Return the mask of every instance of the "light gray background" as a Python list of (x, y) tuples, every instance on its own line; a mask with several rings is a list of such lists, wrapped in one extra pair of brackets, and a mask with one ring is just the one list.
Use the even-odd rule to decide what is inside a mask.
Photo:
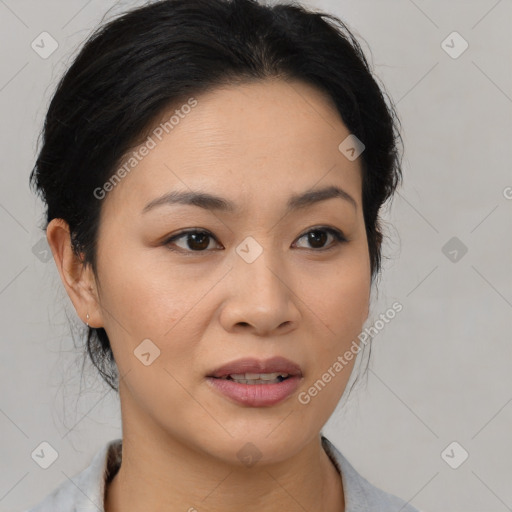
[[(367, 387), (360, 387), (346, 407), (339, 407), (324, 431), (367, 479), (427, 512), (499, 512), (512, 509), (512, 371), (512, 274), (511, 270), (512, 236), (512, 143), (511, 1), (371, 0), (317, 0), (304, 4), (340, 15), (363, 41), (365, 51), (398, 107), (405, 142), (404, 185), (385, 215), (389, 238), (385, 247), (384, 272), (368, 326), (397, 299), (405, 308), (373, 339), (372, 360)], [(46, 263), (42, 252), (33, 249), (41, 239), (42, 204), (28, 189), (28, 176), (35, 160), (37, 139), (51, 94), (79, 45), (115, 3), (110, 16), (142, 2), (27, 0), (0, 0), (0, 89), (1, 117), (0, 226), (2, 237), (0, 276), (1, 363), (0, 442), (0, 511), (15, 511), (34, 505), (59, 484), (85, 468), (95, 452), (109, 440), (121, 436), (118, 396), (104, 385), (88, 363), (81, 380), (81, 350), (73, 343), (66, 315), (76, 321), (76, 314), (61, 284), (52, 258)], [(31, 459), (31, 453), (44, 440), (56, 448), (60, 457), (45, 471)], [(44, 30), (58, 40), (59, 48), (46, 60), (33, 51), (30, 43)], [(470, 455), (458, 469), (452, 469), (440, 455), (451, 442), (457, 441)], [(455, 60), (440, 45), (455, 30), (470, 44), (467, 50)], [(454, 263), (441, 250), (454, 235), (469, 251)], [(460, 455), (460, 448), (449, 453), (455, 461)]]

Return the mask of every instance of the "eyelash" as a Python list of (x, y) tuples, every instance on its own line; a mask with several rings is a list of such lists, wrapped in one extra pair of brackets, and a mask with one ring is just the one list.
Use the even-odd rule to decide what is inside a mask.
[[(310, 233), (315, 232), (325, 232), (333, 236), (334, 240), (333, 244), (326, 248), (316, 249), (315, 248), (309, 249), (305, 249), (315, 252), (326, 252), (335, 248), (341, 244), (349, 242), (340, 230), (324, 226), (312, 228), (301, 235), (298, 239), (299, 240)], [(205, 230), (193, 229), (186, 230), (174, 235), (163, 242), (163, 246), (167, 246), (170, 250), (177, 252), (190, 253), (203, 253), (208, 251), (207, 249), (203, 250), (192, 250), (180, 248), (176, 249), (173, 249), (169, 247), (173, 242), (181, 238), (185, 238), (187, 235), (194, 234), (205, 234), (216, 240), (216, 238), (209, 232)]]

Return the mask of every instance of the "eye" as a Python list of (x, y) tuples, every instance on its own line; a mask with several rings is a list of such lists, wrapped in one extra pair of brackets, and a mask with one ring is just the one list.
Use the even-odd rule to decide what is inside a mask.
[[(210, 248), (210, 241), (216, 239), (210, 232), (203, 230), (187, 230), (174, 235), (163, 242), (163, 245), (167, 246), (172, 250), (176, 250), (169, 246), (173, 245), (186, 252), (204, 252)], [(317, 227), (303, 234), (298, 240), (300, 240), (307, 237), (307, 242), (311, 244), (313, 249), (319, 251), (331, 249), (338, 245), (347, 241), (344, 235), (337, 229), (326, 227)], [(334, 239), (330, 247), (323, 248), (330, 235)], [(185, 240), (181, 246), (175, 242), (182, 239)]]
[[(307, 237), (307, 242), (313, 245), (313, 249), (325, 250), (329, 250), (342, 243), (348, 242), (343, 234), (338, 230), (333, 228), (323, 227), (317, 227), (303, 234), (298, 240)], [(330, 247), (324, 248), (323, 247), (330, 234), (330, 236), (334, 239)]]
[(185, 239), (185, 247), (179, 246), (179, 247), (187, 252), (202, 252), (209, 248), (210, 241), (214, 237), (208, 231), (200, 230), (188, 230), (177, 234), (168, 239), (164, 243), (165, 246), (174, 245), (176, 240)]

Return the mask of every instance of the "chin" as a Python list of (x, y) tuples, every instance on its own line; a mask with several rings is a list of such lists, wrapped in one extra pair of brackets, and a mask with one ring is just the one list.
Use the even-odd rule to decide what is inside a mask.
[(249, 467), (280, 463), (296, 455), (310, 439), (298, 425), (296, 429), (290, 429), (291, 425), (285, 421), (278, 426), (265, 421), (259, 424), (253, 422), (252, 427), (242, 428), (236, 433), (230, 432), (232, 436), (227, 435), (217, 440), (211, 435), (209, 439), (210, 447), (205, 447), (209, 453), (229, 464)]

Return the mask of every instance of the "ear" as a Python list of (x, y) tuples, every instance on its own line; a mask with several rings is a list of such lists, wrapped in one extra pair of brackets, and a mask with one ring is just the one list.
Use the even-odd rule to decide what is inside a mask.
[[(53, 219), (48, 225), (46, 232), (48, 243), (50, 247), (62, 281), (78, 315), (84, 323), (88, 323), (90, 327), (103, 327), (103, 320), (99, 303), (99, 298), (95, 276), (90, 265), (86, 265), (74, 254), (71, 243), (71, 238), (68, 223), (62, 219)], [(87, 312), (90, 317), (87, 319)]]

